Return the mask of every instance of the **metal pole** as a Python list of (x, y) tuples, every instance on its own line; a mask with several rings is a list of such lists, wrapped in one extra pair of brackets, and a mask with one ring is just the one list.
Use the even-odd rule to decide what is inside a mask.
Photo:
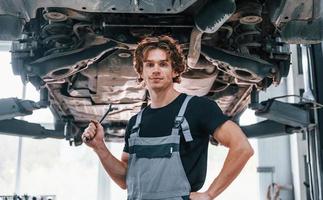
[[(21, 168), (22, 152), (23, 138), (21, 137), (19, 137), (18, 146), (17, 160), (16, 171), (15, 189), (15, 194), (20, 195), (21, 193)], [(25, 99), (26, 97), (26, 85), (23, 85), (22, 95), (22, 99)], [(22, 120), (25, 117), (21, 117)]]
[[(314, 120), (316, 125), (314, 130), (312, 131), (314, 132), (313, 137), (315, 149), (313, 149), (313, 151), (316, 155), (316, 174), (318, 194), (318, 200), (323, 200), (322, 181), (322, 126), (322, 111), (321, 109), (319, 110), (314, 110)], [(311, 47), (311, 51), (309, 53), (311, 56), (311, 67), (310, 65), (311, 73), (311, 78), (312, 87), (315, 92), (316, 100), (317, 102), (322, 103), (323, 96), (321, 83), (322, 81), (322, 73), (323, 75), (321, 68), (323, 61), (323, 43), (319, 43), (321, 44), (312, 45)]]
[(311, 67), (311, 60), (309, 52), (309, 46), (307, 45), (303, 45), (301, 46), (302, 52), (302, 63), (304, 83), (304, 91), (305, 89), (303, 96), (304, 97), (311, 100), (315, 100), (314, 96), (311, 89), (310, 80), (309, 68)]

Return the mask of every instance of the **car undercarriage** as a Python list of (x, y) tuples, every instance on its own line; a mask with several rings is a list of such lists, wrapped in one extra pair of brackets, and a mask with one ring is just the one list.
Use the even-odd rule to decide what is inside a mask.
[[(12, 44), (12, 65), (14, 74), (19, 75), (24, 83), (30, 82), (41, 92), (41, 99), (36, 106), (29, 106), (31, 110), (49, 106), (54, 115), (56, 131), (65, 131), (62, 137), (81, 145), (80, 135), (91, 119), (99, 119), (111, 104), (113, 109), (102, 123), (106, 130), (107, 141), (122, 141), (125, 127), (129, 118), (149, 103), (149, 96), (146, 89), (136, 81), (138, 77), (133, 67), (133, 52), (139, 41), (148, 36), (169, 35), (175, 38), (182, 47), (187, 58), (188, 70), (182, 74), (181, 83), (174, 86), (176, 90), (192, 95), (205, 96), (216, 101), (225, 114), (236, 121), (250, 103), (257, 101), (258, 92), (280, 83), (282, 78), (287, 76), (290, 66), (290, 55), (289, 44), (313, 44), (321, 41), (323, 32), (318, 26), (321, 22), (319, 11), (313, 6), (316, 1), (304, 1), (245, 0), (221, 0), (217, 1), (197, 0), (118, 0), (104, 1), (100, 0), (82, 1), (77, 0), (69, 1), (17, 1), (1, 1), (0, 6), (0, 24), (6, 28), (0, 31), (0, 38), (6, 40), (14, 40)], [(50, 133), (45, 137), (51, 137)]]

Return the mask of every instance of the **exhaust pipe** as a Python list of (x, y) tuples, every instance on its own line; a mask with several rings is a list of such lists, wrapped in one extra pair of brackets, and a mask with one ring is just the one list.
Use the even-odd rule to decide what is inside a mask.
[(201, 39), (203, 33), (213, 33), (217, 31), (231, 16), (235, 12), (236, 6), (234, 0), (209, 0), (195, 17), (194, 19), (195, 23), (195, 26), (192, 31), (190, 41), (189, 51), (187, 61), (189, 68), (195, 68), (197, 62), (199, 58), (201, 50)]

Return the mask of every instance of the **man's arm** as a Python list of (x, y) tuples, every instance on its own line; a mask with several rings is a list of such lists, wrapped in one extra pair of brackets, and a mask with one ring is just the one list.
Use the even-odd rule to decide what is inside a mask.
[(216, 197), (226, 189), (239, 174), (247, 162), (254, 152), (247, 138), (238, 125), (228, 119), (224, 124), (217, 128), (213, 134), (214, 139), (215, 139), (221, 144), (229, 148), (229, 151), (227, 155), (222, 169), (219, 174), (214, 180), (206, 192), (202, 193), (191, 193), (190, 198), (191, 200), (204, 199), (206, 200), (213, 199)]
[[(128, 163), (128, 153), (123, 152), (121, 159), (121, 161), (114, 157), (111, 153), (106, 146), (104, 142), (104, 133), (103, 128), (101, 124), (93, 120), (85, 130), (82, 136), (84, 143), (91, 147), (96, 153), (98, 156), (105, 170), (109, 175), (115, 182), (117, 184), (123, 189), (126, 189), (126, 175)], [(85, 137), (91, 139), (88, 141), (85, 140)]]

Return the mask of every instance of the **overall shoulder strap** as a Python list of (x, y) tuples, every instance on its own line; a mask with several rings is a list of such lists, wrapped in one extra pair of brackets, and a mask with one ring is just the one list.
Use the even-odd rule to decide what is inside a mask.
[(140, 126), (143, 112), (145, 109), (144, 107), (137, 115), (135, 125), (132, 127), (130, 137), (139, 137)]
[(183, 116), (186, 110), (188, 103), (193, 96), (189, 95), (187, 95), (183, 103), (182, 104), (182, 105), (179, 112), (177, 116)]
[(184, 114), (186, 110), (188, 103), (191, 99), (194, 96), (188, 95), (185, 99), (183, 103), (177, 116), (175, 117), (174, 126), (172, 130), (172, 134), (179, 134), (179, 129), (181, 129), (183, 133), (186, 142), (194, 141), (193, 140), (190, 130), (189, 125), (187, 121), (184, 116)]

